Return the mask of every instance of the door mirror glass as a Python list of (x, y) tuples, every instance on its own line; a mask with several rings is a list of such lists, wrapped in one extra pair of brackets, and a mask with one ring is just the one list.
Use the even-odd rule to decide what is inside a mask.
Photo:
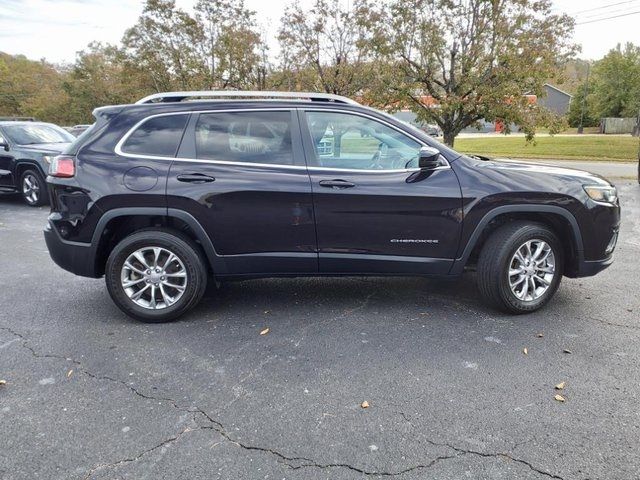
[(4, 149), (5, 151), (9, 151), (9, 146), (8, 142), (3, 138), (5, 137), (0, 136), (0, 148)]
[(420, 149), (419, 156), (419, 168), (424, 169), (432, 169), (436, 168), (441, 165), (440, 156), (440, 151), (432, 147), (425, 146)]

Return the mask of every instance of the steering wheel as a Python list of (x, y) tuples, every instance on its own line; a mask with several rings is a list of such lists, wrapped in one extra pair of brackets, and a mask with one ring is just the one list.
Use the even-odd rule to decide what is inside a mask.
[(408, 160), (404, 166), (405, 169), (407, 169), (411, 168), (411, 164), (418, 159), (419, 155), (415, 155)]
[(370, 169), (383, 169), (383, 167), (380, 162), (381, 161), (382, 143), (380, 143), (377, 150), (373, 155), (371, 159), (371, 164), (367, 167)]
[[(406, 158), (399, 154), (392, 151), (391, 153), (385, 156), (385, 162), (389, 162), (388, 169), (407, 169), (411, 168), (411, 164), (418, 159), (418, 155), (413, 156), (407, 162)], [(380, 143), (377, 151), (373, 154), (370, 165), (366, 168), (371, 169), (385, 169), (381, 162), (382, 158), (383, 143)]]

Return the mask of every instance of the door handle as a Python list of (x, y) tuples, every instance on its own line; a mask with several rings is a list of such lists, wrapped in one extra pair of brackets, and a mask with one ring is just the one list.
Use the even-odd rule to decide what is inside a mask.
[(321, 180), (319, 183), (320, 186), (328, 188), (339, 189), (350, 188), (355, 187), (355, 184), (344, 180), (338, 179), (333, 180)]
[(209, 183), (215, 181), (214, 177), (208, 175), (197, 173), (192, 173), (190, 174), (181, 174), (177, 176), (177, 180), (181, 182), (196, 183)]

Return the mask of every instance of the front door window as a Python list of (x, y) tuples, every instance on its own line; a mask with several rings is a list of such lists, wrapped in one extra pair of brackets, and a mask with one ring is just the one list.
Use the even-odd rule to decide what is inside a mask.
[(399, 131), (380, 122), (361, 116), (347, 113), (325, 112), (307, 112), (306, 116), (315, 154), (315, 166), (336, 169), (367, 170), (393, 170), (417, 168), (419, 151), (422, 145)]

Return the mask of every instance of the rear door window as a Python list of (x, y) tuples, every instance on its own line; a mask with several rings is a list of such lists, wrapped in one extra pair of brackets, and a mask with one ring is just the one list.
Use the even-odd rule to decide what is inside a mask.
[(121, 148), (122, 152), (131, 154), (170, 157), (175, 156), (181, 141), (184, 129), (188, 120), (188, 114), (180, 114), (176, 115), (166, 115), (150, 118), (135, 129), (124, 142)]
[(253, 112), (234, 112), (204, 113), (200, 115), (195, 127), (195, 136), (196, 158), (201, 159), (245, 163), (252, 163), (282, 165), (294, 165), (294, 158), (292, 144), (292, 120), (290, 111), (275, 111)]

